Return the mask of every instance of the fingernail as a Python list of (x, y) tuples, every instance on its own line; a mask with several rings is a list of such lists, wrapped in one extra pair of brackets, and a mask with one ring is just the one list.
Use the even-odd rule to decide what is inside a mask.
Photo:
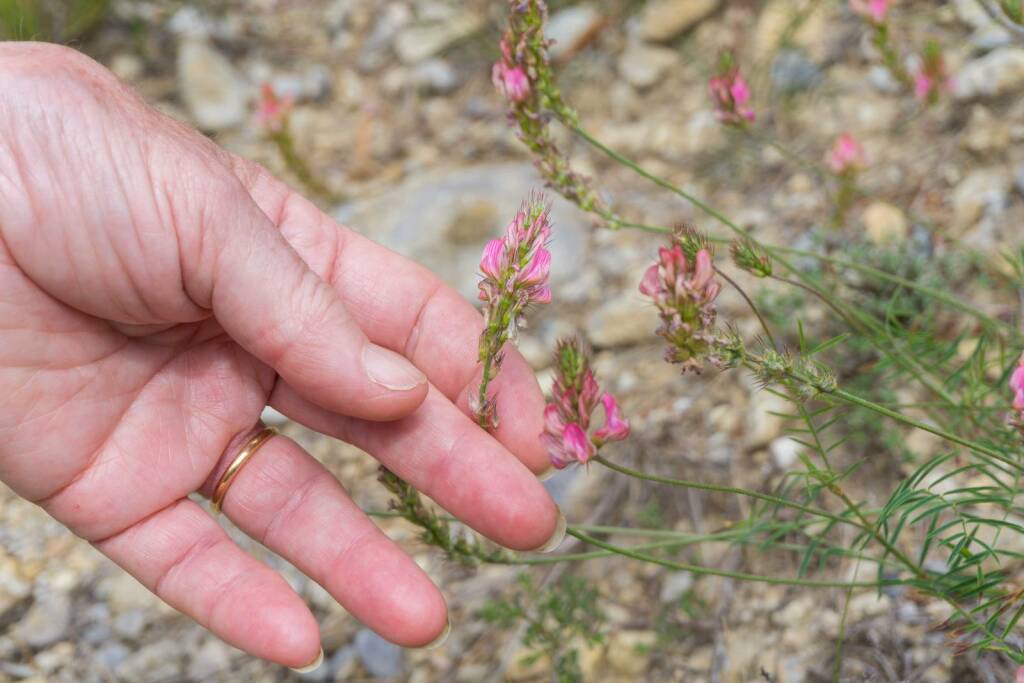
[(418, 649), (431, 650), (439, 648), (447, 641), (451, 631), (451, 622), (449, 620), (441, 634), (434, 640), (428, 644)]
[(559, 508), (559, 515), (555, 530), (549, 540), (533, 552), (542, 553), (550, 553), (557, 549), (561, 544), (566, 536), (567, 526), (567, 522), (565, 517)]
[(291, 668), (291, 670), (299, 674), (305, 674), (310, 673), (318, 669), (322, 665), (324, 658), (324, 653), (322, 648), (321, 648), (317, 657), (312, 663), (303, 667), (295, 668)]
[(362, 355), (364, 368), (371, 381), (390, 390), (401, 391), (411, 390), (426, 382), (425, 376), (401, 355), (369, 342), (364, 348)]

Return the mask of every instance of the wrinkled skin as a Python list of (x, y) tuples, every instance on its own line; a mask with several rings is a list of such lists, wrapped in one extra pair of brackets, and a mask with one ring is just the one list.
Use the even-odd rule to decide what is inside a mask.
[[(90, 542), (166, 601), (235, 646), (260, 657), (298, 668), (318, 656), (319, 632), (312, 614), (283, 578), (236, 546), (190, 494), (208, 495), (224, 468), (254, 431), (261, 411), (268, 403), (306, 426), (360, 446), (481, 533), (512, 549), (543, 546), (555, 531), (560, 513), (534, 475), (547, 467), (540, 439), (543, 400), (532, 374), (519, 355), (510, 351), (496, 388), (503, 397), (501, 428), (491, 437), (467, 418), (467, 399), (478, 373), (475, 344), (483, 323), (473, 307), (423, 268), (338, 225), (265, 171), (152, 110), (104, 68), (72, 50), (44, 44), (0, 44), (0, 479)], [(240, 471), (224, 501), (224, 513), (234, 524), (299, 567), (367, 625), (401, 646), (422, 646), (440, 636), (447, 622), (445, 599), (427, 576), (358, 509), (335, 478), (297, 444), (281, 435), (270, 440)]]

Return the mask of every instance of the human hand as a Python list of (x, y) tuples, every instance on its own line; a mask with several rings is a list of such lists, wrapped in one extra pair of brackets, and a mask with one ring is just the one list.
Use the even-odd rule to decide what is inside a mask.
[[(221, 150), (205, 138), (150, 109), (104, 68), (72, 50), (45, 44), (6, 43), (0, 54), (0, 479), (86, 539), (162, 598), (227, 641), (257, 656), (297, 668), (309, 664), (319, 653), (319, 633), (312, 613), (279, 575), (243, 552), (189, 494), (207, 494), (252, 433), (266, 404), (312, 428), (357, 445), (481, 533), (514, 550), (536, 549), (558, 534), (560, 512), (533, 474), (547, 468), (547, 457), (539, 441), (543, 399), (528, 365), (511, 350), (495, 387), (506, 397), (500, 426), (492, 437), (468, 418), (468, 395), (477, 375), (476, 342), (483, 322), (472, 306), (425, 269), (339, 226), (260, 167)], [(425, 574), (358, 509), (332, 475), (294, 442), (280, 435), (268, 441), (240, 471), (224, 501), (223, 511), (239, 528), (295, 564), (369, 627), (402, 646), (422, 646), (435, 640), (447, 626), (445, 599)]]

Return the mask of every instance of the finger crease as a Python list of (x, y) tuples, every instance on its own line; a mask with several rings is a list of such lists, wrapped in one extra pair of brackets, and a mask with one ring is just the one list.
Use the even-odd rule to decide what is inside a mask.
[(440, 281), (435, 281), (432, 287), (422, 301), (417, 311), (412, 325), (403, 345), (403, 355), (409, 359), (414, 359), (414, 355), (418, 346), (421, 324), (430, 305), (441, 291), (444, 287), (444, 283)]
[(284, 526), (291, 515), (305, 503), (311, 492), (315, 490), (320, 481), (324, 477), (324, 472), (317, 472), (296, 488), (285, 502), (273, 515), (271, 520), (260, 535), (259, 542), (266, 547), (274, 543), (271, 538), (276, 530)]

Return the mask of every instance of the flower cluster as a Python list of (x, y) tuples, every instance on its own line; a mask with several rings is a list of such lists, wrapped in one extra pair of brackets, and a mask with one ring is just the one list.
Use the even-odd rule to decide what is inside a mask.
[(723, 339), (715, 332), (716, 309), (714, 301), (720, 290), (720, 284), (716, 281), (710, 250), (704, 247), (688, 258), (682, 244), (676, 242), (670, 247), (659, 248), (659, 261), (648, 268), (639, 287), (641, 293), (651, 298), (659, 310), (662, 321), (657, 333), (670, 343), (666, 358), (669, 362), (682, 364), (684, 373), (689, 369), (699, 373), (703, 359), (719, 364), (718, 351)]
[(760, 278), (772, 277), (773, 269), (772, 259), (763, 250), (748, 239), (734, 240), (730, 246), (731, 255), (736, 266), (754, 276)]
[(500, 42), (501, 56), (492, 69), (492, 81), (509, 106), (509, 118), (519, 138), (533, 153), (538, 170), (549, 186), (585, 210), (614, 221), (615, 216), (591, 188), (587, 179), (573, 170), (564, 154), (557, 147), (549, 128), (552, 115), (569, 127), (577, 125), (577, 115), (565, 103), (556, 85), (548, 54), (549, 41), (544, 38), (547, 10), (544, 0), (510, 0), (509, 25)]
[[(581, 340), (575, 337), (560, 341), (556, 351), (556, 375), (551, 399), (544, 411), (544, 430), (541, 437), (547, 448), (553, 467), (562, 469), (574, 462), (587, 463), (606, 442), (623, 440), (629, 436), (630, 428), (628, 420), (624, 419), (614, 396), (601, 390), (590, 367), (590, 357)], [(591, 433), (593, 414), (600, 402), (605, 414), (604, 424)]]
[(501, 94), (511, 103), (522, 103), (530, 94), (531, 90), (529, 80), (523, 67), (514, 61), (507, 39), (503, 39), (499, 45), (503, 56), (494, 65), (492, 69), (492, 81)]
[(1024, 353), (1022, 353), (1017, 365), (1010, 377), (1009, 386), (1013, 394), (1011, 424), (1020, 428), (1024, 429)]
[(952, 83), (946, 68), (945, 62), (939, 43), (931, 39), (926, 45), (919, 65), (914, 69), (913, 84), (915, 98), (924, 103), (933, 104), (937, 101), (942, 92), (951, 89)]
[(270, 134), (280, 133), (286, 128), (289, 116), (294, 106), (294, 97), (279, 97), (270, 83), (264, 83), (261, 88), (259, 99), (256, 106), (256, 119), (259, 126)]
[(545, 245), (551, 234), (548, 203), (542, 194), (534, 193), (521, 207), (507, 227), (504, 237), (490, 240), (485, 247), (480, 265), (482, 276), (479, 285), (479, 298), (483, 303), (485, 326), (479, 341), (479, 360), (483, 367), (480, 388), (471, 401), (471, 408), (478, 423), (488, 429), (497, 427), (495, 399), (487, 394), (488, 385), (498, 372), (503, 357), (502, 349), (523, 323), (524, 312), (530, 304), (551, 302), (551, 292), (548, 284), (551, 256)]
[(829, 167), (834, 173), (841, 176), (854, 174), (862, 169), (866, 164), (866, 155), (859, 141), (851, 133), (843, 133), (837, 138), (827, 156), (826, 160)]
[(709, 88), (715, 107), (715, 112), (718, 120), (726, 124), (740, 126), (755, 120), (755, 112), (749, 107), (750, 95), (750, 88), (734, 63), (730, 54), (724, 54), (720, 61), (719, 73), (708, 81)]
[(875, 25), (880, 25), (885, 23), (890, 5), (890, 0), (850, 0), (850, 7), (853, 12), (859, 15)]

